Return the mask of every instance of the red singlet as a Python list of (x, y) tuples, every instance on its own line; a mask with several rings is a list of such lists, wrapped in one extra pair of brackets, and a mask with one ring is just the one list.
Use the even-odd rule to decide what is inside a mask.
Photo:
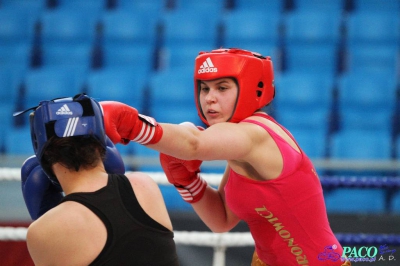
[[(238, 174), (231, 170), (228, 182), (225, 187), (226, 201), (230, 209), (241, 219), (247, 223), (255, 242), (256, 251), (260, 259), (267, 264), (272, 266), (309, 265), (342, 265), (341, 257), (343, 249), (331, 230), (328, 220), (321, 185), (317, 174), (310, 160), (303, 152), (299, 153), (289, 145), (286, 141), (265, 125), (253, 120), (244, 120), (243, 122), (254, 123), (264, 128), (271, 136), (279, 148), (283, 158), (283, 170), (278, 178), (267, 181), (256, 181)], [(256, 114), (279, 124), (268, 115)]]

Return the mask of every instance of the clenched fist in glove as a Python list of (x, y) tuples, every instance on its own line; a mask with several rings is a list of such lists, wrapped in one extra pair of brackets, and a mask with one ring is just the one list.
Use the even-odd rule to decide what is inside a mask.
[(99, 103), (103, 109), (103, 114), (106, 133), (112, 141), (114, 143), (128, 144), (130, 141), (134, 141), (144, 145), (149, 144), (155, 144), (161, 139), (163, 131), (161, 126), (156, 122), (154, 118), (142, 115), (134, 108), (122, 103), (113, 101), (104, 101)]
[(190, 203), (194, 203), (200, 200), (204, 194), (207, 184), (200, 176), (200, 166), (203, 162), (199, 160), (183, 160), (161, 153), (160, 154), (160, 162), (169, 182), (175, 186), (182, 197), (186, 202)]
[(28, 158), (23, 164), (21, 170), (21, 179), (22, 191), (26, 206), (32, 219), (35, 220), (39, 218), (43, 214), (54, 207), (60, 202), (63, 197), (62, 188), (51, 181), (45, 173), (39, 163), (35, 155)]

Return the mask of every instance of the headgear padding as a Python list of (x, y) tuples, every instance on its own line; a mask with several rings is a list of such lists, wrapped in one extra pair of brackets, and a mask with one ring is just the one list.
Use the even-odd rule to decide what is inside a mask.
[(199, 117), (205, 124), (209, 125), (202, 111), (199, 100), (200, 86), (200, 81), (212, 80), (220, 78), (235, 78), (239, 88), (237, 101), (232, 116), (227, 120), (230, 122), (239, 122), (247, 117), (252, 115), (255, 111), (270, 103), (273, 99), (275, 94), (274, 82), (273, 65), (270, 57), (264, 57), (260, 54), (240, 49), (217, 49), (210, 52), (200, 52), (195, 61), (195, 71), (194, 75), (195, 91), (195, 99)]
[(44, 150), (48, 143), (48, 141), (53, 135), (59, 138), (75, 136), (91, 136), (98, 140), (101, 145), (106, 149), (106, 136), (104, 126), (103, 115), (101, 107), (99, 103), (84, 94), (80, 94), (73, 97), (63, 98), (40, 102), (39, 106), (30, 114), (30, 123), (32, 143), (35, 154), (40, 163), (41, 163)]

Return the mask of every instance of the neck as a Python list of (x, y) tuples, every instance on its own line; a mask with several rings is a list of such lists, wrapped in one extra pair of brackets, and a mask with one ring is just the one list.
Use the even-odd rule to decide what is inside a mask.
[(65, 194), (67, 195), (71, 193), (80, 192), (93, 192), (107, 185), (108, 179), (108, 175), (106, 172), (102, 163), (91, 169), (81, 169), (78, 171), (68, 169), (58, 163), (53, 165), (53, 170), (62, 187)]

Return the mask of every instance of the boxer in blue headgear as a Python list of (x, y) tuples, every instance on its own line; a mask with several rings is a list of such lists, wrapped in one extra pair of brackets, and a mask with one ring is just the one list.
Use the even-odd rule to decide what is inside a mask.
[(30, 116), (31, 135), (35, 156), (29, 157), (22, 167), (22, 187), (25, 200), (34, 221), (28, 228), (27, 237), (27, 246), (35, 265), (169, 265), (174, 266), (178, 265), (175, 243), (173, 239), (172, 225), (160, 191), (156, 183), (147, 175), (137, 172), (125, 173), (122, 160), (112, 143), (105, 134), (102, 109), (98, 102), (83, 94), (70, 98), (64, 98), (40, 102), (39, 106), (29, 110), (34, 110)]
[[(39, 106), (31, 108), (25, 111), (14, 114), (16, 116), (28, 111), (34, 110), (30, 116), (30, 123), (32, 143), (35, 155), (28, 158), (23, 164), (21, 169), (22, 185), (22, 190), (25, 202), (32, 219), (37, 219), (44, 213), (58, 204), (63, 197), (61, 187), (49, 164), (42, 161), (43, 153), (51, 138), (62, 138), (70, 136), (83, 136), (87, 138), (91, 136), (98, 141), (101, 146), (105, 149), (105, 155), (103, 159), (104, 167), (108, 173), (117, 174), (124, 174), (125, 170), (124, 164), (121, 156), (113, 144), (105, 134), (102, 111), (101, 106), (93, 99), (83, 94), (79, 94), (74, 97), (62, 98), (40, 102)], [(47, 178), (49, 178), (53, 185), (49, 184)]]

